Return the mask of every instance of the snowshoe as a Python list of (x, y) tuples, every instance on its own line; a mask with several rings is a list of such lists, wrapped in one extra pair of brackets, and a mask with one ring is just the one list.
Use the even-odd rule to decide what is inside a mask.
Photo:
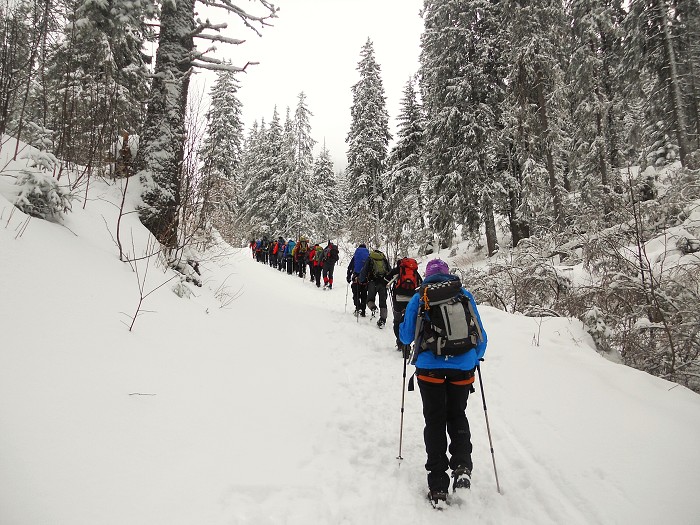
[(366, 312), (364, 311), (360, 311), (360, 316), (362, 317), (366, 317)]
[(452, 471), (453, 483), (453, 492), (459, 489), (470, 489), (471, 483), (470, 479), (471, 475), (471, 471), (466, 467), (458, 467)]
[(386, 320), (381, 318), (377, 321), (377, 325), (380, 329), (384, 327), (386, 323)]
[(430, 490), (427, 495), (428, 500), (434, 509), (439, 510), (443, 510), (447, 505), (447, 493), (443, 491), (438, 491)]

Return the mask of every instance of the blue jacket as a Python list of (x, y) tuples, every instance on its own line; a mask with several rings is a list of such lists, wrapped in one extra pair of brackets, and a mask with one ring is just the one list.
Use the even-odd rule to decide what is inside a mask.
[(295, 241), (291, 240), (290, 239), (287, 243), (283, 256), (286, 257), (291, 257), (292, 255), (292, 251), (295, 246)]
[(358, 247), (355, 251), (353, 256), (348, 266), (348, 279), (352, 278), (352, 274), (360, 274), (365, 263), (369, 256), (369, 250), (366, 248)]
[[(431, 369), (446, 369), (471, 370), (475, 368), (484, 354), (487, 346), (487, 335), (485, 331), (473, 297), (466, 289), (462, 288), (463, 293), (467, 296), (474, 312), (481, 337), (476, 347), (463, 354), (455, 356), (438, 356), (432, 351), (424, 351), (418, 354), (415, 364), (416, 368)], [(405, 344), (411, 344), (414, 339), (417, 320), (420, 308), (423, 304), (420, 294), (416, 292), (407, 305), (404, 319), (399, 328), (400, 341)], [(436, 274), (424, 279), (423, 284), (428, 284), (453, 280), (458, 280), (457, 276), (446, 274)]]

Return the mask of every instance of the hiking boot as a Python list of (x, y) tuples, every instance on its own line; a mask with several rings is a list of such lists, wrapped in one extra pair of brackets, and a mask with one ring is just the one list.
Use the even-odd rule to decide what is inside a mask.
[(357, 317), (360, 315), (360, 310), (356, 309), (353, 313), (354, 316)]
[(447, 501), (447, 493), (444, 491), (430, 489), (428, 493), (427, 497), (432, 506), (436, 509), (442, 509), (446, 507)]
[(379, 328), (383, 328), (386, 323), (386, 320), (381, 318), (380, 318), (377, 323), (377, 325)]
[(366, 313), (363, 309), (361, 312), (360, 310), (360, 316), (362, 317), (366, 317)]
[(328, 287), (329, 290), (332, 289), (332, 284), (329, 284)]
[(471, 481), (470, 483), (471, 471), (466, 467), (457, 467), (452, 471), (453, 483), (453, 491), (460, 489), (470, 489)]

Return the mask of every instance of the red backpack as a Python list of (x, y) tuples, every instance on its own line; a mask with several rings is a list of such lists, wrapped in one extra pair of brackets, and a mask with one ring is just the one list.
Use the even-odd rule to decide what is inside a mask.
[(417, 270), (418, 266), (416, 259), (406, 257), (401, 260), (399, 264), (399, 275), (394, 289), (406, 292), (414, 293), (419, 285), (419, 278)]

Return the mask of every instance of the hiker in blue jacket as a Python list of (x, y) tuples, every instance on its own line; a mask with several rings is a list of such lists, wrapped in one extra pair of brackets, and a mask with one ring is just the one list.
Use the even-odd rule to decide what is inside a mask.
[[(425, 467), (428, 472), (429, 497), (435, 504), (440, 500), (445, 501), (450, 482), (447, 472), (448, 466), (452, 471), (453, 489), (469, 488), (473, 465), (471, 456), (472, 450), (471, 438), (466, 409), (469, 393), (473, 392), (474, 372), (486, 349), (487, 339), (473, 296), (462, 287), (462, 291), (469, 301), (470, 310), (475, 321), (477, 338), (475, 347), (459, 355), (438, 355), (429, 349), (421, 351), (421, 334), (415, 334), (419, 314), (424, 301), (421, 295), (424, 286), (448, 281), (459, 281), (459, 277), (449, 274), (449, 266), (441, 259), (433, 259), (427, 263), (423, 286), (409, 301), (399, 332), (401, 342), (407, 345), (417, 339), (414, 349), (414, 361), (417, 379), (421, 395), (425, 422), (424, 439), (427, 455)], [(446, 433), (450, 439), (449, 451), (451, 458), (447, 458), (448, 445)]]
[(348, 265), (347, 276), (347, 282), (352, 283), (351, 286), (355, 308), (354, 315), (366, 317), (367, 290), (367, 285), (359, 283), (359, 276), (365, 263), (369, 256), (369, 251), (364, 243), (361, 243), (355, 251)]
[(294, 270), (294, 262), (292, 252), (296, 244), (294, 240), (290, 238), (287, 243), (285, 248), (284, 255), (284, 259), (286, 264), (286, 268), (287, 274), (291, 275)]

